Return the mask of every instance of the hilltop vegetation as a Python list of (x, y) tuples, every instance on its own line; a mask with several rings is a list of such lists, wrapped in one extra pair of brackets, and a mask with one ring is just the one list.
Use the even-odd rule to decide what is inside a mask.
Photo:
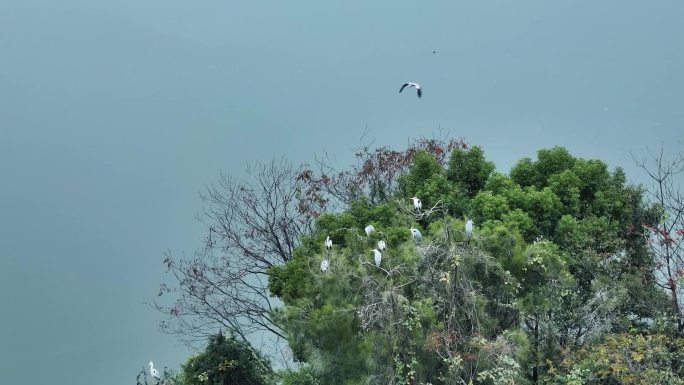
[[(653, 248), (654, 232), (663, 226), (664, 205), (648, 205), (641, 187), (629, 185), (622, 169), (610, 170), (603, 161), (576, 158), (561, 146), (538, 151), (536, 159), (523, 158), (506, 174), (497, 171), (478, 146), (470, 148), (461, 142), (421, 141), (402, 153), (385, 149), (359, 152), (359, 164), (348, 171), (333, 172), (322, 162), (317, 173), (306, 167), (287, 174), (293, 176), (291, 191), (297, 209), (286, 211), (295, 225), (265, 218), (264, 223), (277, 225), (239, 229), (254, 245), (265, 239), (282, 249), (259, 249), (272, 255), (223, 254), (220, 258), (208, 251), (183, 265), (170, 258), (166, 262), (181, 280), (181, 288), (207, 306), (222, 295), (216, 291), (217, 271), (223, 268), (224, 277), (240, 260), (256, 276), (262, 276), (270, 294), (282, 301), (279, 307), (258, 298), (252, 314), (230, 324), (231, 314), (216, 312), (217, 323), (244, 333), (249, 327), (270, 331), (285, 340), (301, 369), (280, 374), (284, 384), (681, 384), (684, 367), (678, 298), (663, 289), (662, 262)], [(203, 316), (187, 297), (171, 308), (171, 315)], [(379, 267), (373, 260), (373, 250), (381, 238), (388, 244)], [(209, 235), (219, 242), (232, 232), (213, 223)], [(469, 238), (463, 229), (468, 218), (475, 222), (474, 234)], [(409, 198), (420, 197), (423, 209), (415, 210)], [(296, 239), (281, 240), (294, 225)], [(423, 239), (414, 239), (409, 228), (418, 228)], [(363, 229), (370, 224), (377, 230), (367, 236)], [(332, 250), (323, 246), (327, 236), (333, 240)], [(678, 286), (677, 274), (664, 284)], [(325, 272), (319, 268), (324, 259), (330, 263)], [(223, 289), (230, 290), (232, 281), (225, 279)], [(669, 238), (671, 243), (681, 242), (681, 236)]]

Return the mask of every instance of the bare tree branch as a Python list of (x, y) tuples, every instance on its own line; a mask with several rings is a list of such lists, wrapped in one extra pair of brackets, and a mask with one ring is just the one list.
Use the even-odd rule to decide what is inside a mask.
[(655, 270), (656, 284), (667, 292), (670, 298), (672, 310), (677, 317), (679, 330), (684, 331), (684, 294), (681, 282), (684, 277), (684, 193), (681, 189), (682, 175), (684, 175), (684, 156), (681, 154), (672, 161), (665, 160), (663, 148), (656, 154), (649, 152), (650, 159), (637, 159), (632, 155), (637, 166), (642, 169), (651, 180), (651, 185), (647, 187), (647, 192), (653, 206), (654, 216), (649, 222), (643, 224), (646, 240), (650, 247), (656, 261)]
[[(159, 325), (165, 331), (182, 335), (191, 341), (215, 333), (218, 328), (226, 329), (245, 340), (254, 333), (265, 332), (275, 338), (284, 338), (283, 331), (271, 320), (271, 312), (278, 303), (268, 292), (268, 268), (286, 263), (292, 256), (302, 234), (311, 233), (314, 217), (325, 208), (325, 204), (312, 202), (302, 195), (303, 182), (299, 177), (305, 166), (295, 167), (283, 160), (275, 160), (267, 164), (249, 165), (246, 170), (249, 177), (244, 181), (223, 174), (218, 185), (210, 187), (200, 195), (206, 206), (205, 212), (197, 218), (207, 226), (208, 233), (205, 246), (198, 250), (192, 259), (182, 258), (177, 260), (168, 253), (164, 262), (178, 284), (173, 293), (177, 296), (173, 305), (164, 305), (157, 301), (153, 302), (156, 308), (170, 317)], [(172, 291), (163, 285), (159, 295)]]

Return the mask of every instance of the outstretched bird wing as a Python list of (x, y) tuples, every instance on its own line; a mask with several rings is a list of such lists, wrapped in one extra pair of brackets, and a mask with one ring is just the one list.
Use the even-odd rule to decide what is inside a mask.
[(399, 91), (400, 94), (406, 86), (407, 87), (410, 84), (408, 83), (404, 83), (401, 87)]
[(417, 90), (417, 95), (419, 98), (422, 97), (422, 90), (423, 89), (419, 88)]

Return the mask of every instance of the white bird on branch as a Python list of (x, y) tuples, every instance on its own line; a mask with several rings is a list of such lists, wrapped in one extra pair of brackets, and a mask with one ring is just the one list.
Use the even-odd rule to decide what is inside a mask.
[(380, 251), (378, 249), (374, 249), (374, 259), (376, 267), (380, 267), (382, 259), (382, 255)]
[(422, 235), (418, 229), (412, 227), (410, 230), (410, 231), (412, 235), (415, 240), (419, 241), (422, 239)]
[(400, 94), (407, 86), (410, 87), (415, 87), (417, 91), (417, 95), (419, 98), (422, 97), (422, 91), (421, 86), (417, 83), (411, 82), (407, 82), (403, 84), (400, 89), (399, 92)]
[(378, 250), (383, 251), (386, 249), (386, 244), (384, 240), (379, 240), (378, 243)]
[(331, 250), (333, 243), (329, 236), (327, 236), (325, 243), (325, 247), (327, 250)]
[(421, 210), (422, 208), (422, 202), (419, 198), (415, 197), (411, 198), (410, 199), (412, 200), (414, 208), (417, 210)]
[(323, 259), (320, 266), (320, 271), (323, 273), (327, 273), (327, 272), (329, 268), (329, 262), (327, 259)]
[(472, 234), (473, 234), (474, 224), (471, 218), (466, 222), (465, 227), (465, 236), (466, 234), (467, 238), (471, 238)]
[(150, 371), (150, 375), (158, 381), (161, 379), (160, 375), (158, 371), (158, 370), (153, 367), (153, 363), (151, 360), (149, 363)]
[(371, 233), (375, 232), (375, 229), (373, 225), (369, 225), (365, 227), (365, 231), (368, 237), (370, 237)]

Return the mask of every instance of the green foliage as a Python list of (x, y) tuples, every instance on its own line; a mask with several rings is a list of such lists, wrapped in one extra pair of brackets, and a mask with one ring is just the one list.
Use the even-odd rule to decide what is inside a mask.
[(510, 211), (506, 197), (498, 195), (495, 195), (488, 191), (484, 191), (477, 194), (471, 203), (471, 215), (477, 223), (482, 223), (487, 220), (500, 220), (504, 214)]
[(413, 157), (413, 164), (408, 173), (400, 178), (400, 189), (404, 196), (414, 196), (419, 189), (424, 184), (434, 176), (443, 174), (443, 170), (442, 167), (436, 159), (428, 154), (424, 151), (420, 151)]
[(684, 384), (684, 340), (679, 338), (671, 338), (661, 334), (616, 334), (608, 335), (598, 344), (585, 346), (574, 352), (565, 352), (565, 358), (557, 369), (552, 370), (543, 383), (548, 384), (588, 385), (598, 384), (653, 385)]
[(529, 241), (533, 240), (537, 233), (535, 228), (534, 221), (531, 216), (527, 213), (518, 208), (517, 208), (502, 215), (502, 222), (510, 227), (514, 227), (522, 235), (525, 240)]
[(284, 300), (293, 300), (301, 297), (310, 290), (312, 283), (312, 277), (310, 273), (311, 266), (308, 260), (302, 257), (294, 257), (288, 264), (280, 266), (274, 266), (269, 269), (269, 276), (268, 287), (270, 292), (274, 295), (279, 297)]
[(552, 175), (549, 179), (549, 186), (551, 190), (559, 199), (563, 206), (563, 210), (562, 214), (568, 214), (572, 216), (577, 216), (580, 212), (580, 191), (582, 184), (581, 180), (572, 170), (565, 170), (557, 174)]
[[(345, 212), (343, 213), (327, 213), (320, 216), (316, 221), (316, 225), (317, 233), (322, 234), (326, 234), (326, 236), (330, 236), (335, 244), (341, 244), (344, 240), (344, 235), (346, 230), (358, 226), (359, 219), (358, 219), (351, 213)], [(368, 207), (367, 203), (363, 206)], [(319, 242), (321, 246), (322, 248), (322, 242)]]
[(465, 212), (467, 204), (467, 197), (465, 191), (465, 186), (458, 183), (454, 183), (453, 179), (448, 177), (448, 173), (443, 169), (438, 160), (424, 152), (419, 152), (415, 155), (413, 164), (408, 173), (399, 178), (399, 191), (400, 201), (404, 201), (408, 202), (408, 198), (415, 196), (419, 196), (423, 203), (423, 207), (426, 208), (440, 204), (450, 212), (459, 215)]
[(572, 168), (575, 162), (575, 158), (571, 156), (569, 152), (565, 148), (557, 146), (550, 149), (542, 149), (537, 152), (538, 160), (535, 164), (535, 169), (537, 177), (537, 187), (547, 186), (546, 182), (552, 175), (563, 172), (565, 170)]
[(534, 163), (531, 158), (523, 158), (517, 162), (515, 166), (510, 170), (510, 176), (513, 181), (520, 186), (531, 186), (535, 185), (538, 178)]
[(195, 385), (205, 384), (210, 385), (264, 385), (275, 384), (275, 378), (268, 360), (263, 357), (247, 343), (236, 340), (233, 336), (227, 337), (219, 334), (210, 338), (206, 349), (202, 352), (189, 358), (182, 368), (179, 379), (182, 384)]
[(312, 368), (307, 366), (303, 368), (298, 371), (285, 371), (279, 375), (282, 380), (282, 385), (323, 385), (317, 373), (314, 372)]
[(512, 257), (521, 253), (525, 246), (524, 241), (514, 223), (506, 223), (504, 224), (500, 221), (493, 221), (489, 220), (482, 226), (481, 235), (483, 240), (479, 242), (481, 247), (504, 264), (508, 261), (510, 261)]
[(517, 188), (519, 189), (519, 184), (517, 183), (510, 177), (501, 173), (495, 172), (490, 177), (487, 181), (483, 189), (497, 195), (501, 195), (505, 196), (505, 194)]
[[(308, 384), (315, 379), (325, 384), (490, 384), (575, 383), (591, 360), (604, 351), (611, 335), (627, 330), (645, 330), (659, 312), (663, 297), (654, 284), (652, 259), (647, 252), (641, 225), (649, 215), (640, 189), (626, 185), (623, 170), (609, 171), (604, 161), (573, 158), (563, 147), (539, 150), (536, 161), (526, 157), (515, 165), (508, 176), (497, 172), (478, 147), (452, 150), (448, 165), (426, 151), (416, 153), (408, 170), (399, 179), (396, 194), (378, 205), (365, 198), (353, 201), (344, 212), (319, 216), (313, 235), (303, 238), (291, 262), (270, 270), (269, 289), (285, 303), (272, 317), (285, 333), (296, 360), (307, 364), (308, 371), (288, 374), (288, 384)], [(670, 364), (672, 377), (653, 375), (666, 381), (679, 376), (679, 358), (671, 355), (666, 366), (655, 359), (643, 369), (660, 371)], [(379, 268), (373, 264), (371, 251), (380, 237), (388, 242)], [(646, 354), (658, 356), (651, 342), (625, 341)], [(466, 218), (474, 219), (476, 227), (473, 237), (467, 239), (463, 230)], [(423, 202), (423, 212), (414, 211), (407, 198), (418, 196)], [(331, 261), (330, 273), (318, 273), (318, 266), (323, 257)], [(412, 240), (408, 228), (418, 227), (424, 235), (422, 242)], [(322, 241), (330, 235), (336, 245), (331, 252), (322, 249)], [(362, 229), (372, 223), (378, 232), (368, 239)], [(626, 374), (612, 383), (629, 383)], [(575, 348), (585, 349), (577, 356), (570, 353)], [(618, 363), (616, 355), (605, 362)]]
[(550, 188), (545, 187), (540, 191), (533, 187), (527, 187), (525, 190), (525, 200), (522, 209), (529, 213), (531, 217), (535, 218), (536, 229), (540, 235), (547, 237), (552, 237), (554, 232), (555, 226), (558, 220), (561, 216), (562, 204), (559, 198), (553, 192)]
[(458, 149), (452, 151), (446, 174), (448, 179), (456, 183), (465, 193), (469, 197), (474, 197), (484, 186), (495, 167), (493, 163), (485, 160), (484, 153), (480, 147), (475, 146), (468, 150)]

